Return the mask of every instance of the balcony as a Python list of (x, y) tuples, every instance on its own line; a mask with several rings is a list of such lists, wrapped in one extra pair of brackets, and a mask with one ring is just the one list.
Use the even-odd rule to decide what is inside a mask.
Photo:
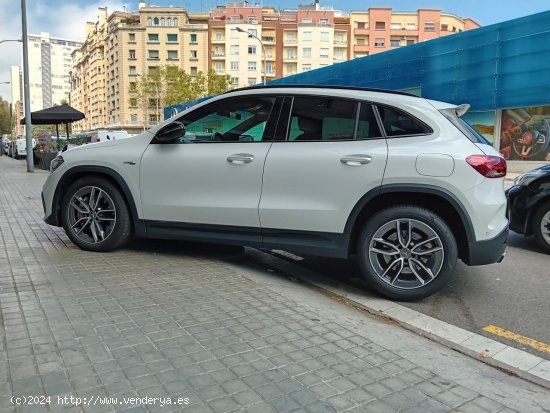
[(225, 57), (225, 53), (223, 52), (213, 52), (212, 51), (211, 56), (213, 60), (220, 59), (224, 59)]
[(276, 41), (275, 37), (271, 36), (262, 36), (262, 42), (265, 44), (275, 44), (276, 42)]
[(368, 52), (369, 50), (369, 46), (367, 45), (355, 45), (354, 47), (354, 51), (357, 52)]
[(298, 40), (295, 38), (288, 38), (284, 39), (284, 45), (297, 44), (298, 42)]
[(297, 59), (297, 55), (288, 55), (286, 56), (285, 56), (283, 60), (286, 61), (296, 61)]
[(212, 38), (211, 41), (212, 44), (225, 44), (226, 40), (225, 38), (220, 39)]
[(367, 28), (356, 28), (354, 29), (354, 33), (357, 37), (357, 35), (368, 35), (369, 33), (369, 29)]
[(335, 38), (334, 42), (334, 46), (337, 47), (347, 47), (347, 40), (336, 40)]

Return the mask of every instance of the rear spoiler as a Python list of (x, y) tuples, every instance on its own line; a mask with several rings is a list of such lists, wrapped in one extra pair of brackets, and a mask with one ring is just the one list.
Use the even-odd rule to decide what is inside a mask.
[(470, 108), (470, 105), (468, 104), (463, 104), (456, 106), (455, 109), (454, 108), (456, 114), (458, 117), (462, 117)]

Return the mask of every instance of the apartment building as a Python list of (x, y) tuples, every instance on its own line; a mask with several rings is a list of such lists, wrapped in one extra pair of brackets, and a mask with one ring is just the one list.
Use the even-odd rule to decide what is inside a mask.
[(122, 128), (134, 132), (138, 132), (159, 122), (162, 109), (158, 96), (144, 106), (131, 91), (136, 89), (141, 76), (157, 70), (162, 66), (174, 65), (180, 67), (193, 76), (208, 70), (208, 14), (193, 14), (180, 7), (147, 7), (144, 2), (140, 2), (138, 12), (116, 11), (109, 14), (106, 8), (100, 8), (97, 23), (88, 23), (88, 32), (86, 40), (81, 49), (73, 53), (74, 64), (72, 78), (73, 95), (76, 108), (86, 113), (86, 119), (74, 125), (76, 130), (88, 130), (107, 127), (115, 129)]
[(451, 34), (481, 27), (471, 18), (461, 18), (452, 14), (433, 9), (419, 9), (415, 12), (397, 12), (389, 8), (371, 8), (366, 11), (352, 11), (349, 16), (353, 40), (353, 48), (350, 48), (350, 55), (354, 58), (362, 57), (399, 47), (405, 46)]
[(264, 74), (267, 80), (315, 69), (352, 59), (479, 27), (471, 18), (463, 19), (452, 14), (430, 9), (420, 9), (415, 12), (396, 12), (389, 8), (371, 8), (366, 11), (355, 11), (346, 15), (341, 11), (321, 6), (316, 0), (312, 5), (299, 6), (296, 10), (277, 10), (271, 7), (251, 6), (247, 2), (217, 7), (211, 11), (209, 26), (210, 67), (218, 73), (230, 76), (232, 87), (240, 87), (262, 82)]
[(20, 120), (23, 116), (23, 90), (22, 71), (21, 67), (17, 66), (12, 66), (10, 75), (11, 95), (12, 108), (15, 118), (15, 123), (13, 132), (16, 136), (20, 136), (24, 134), (24, 126), (20, 124)]

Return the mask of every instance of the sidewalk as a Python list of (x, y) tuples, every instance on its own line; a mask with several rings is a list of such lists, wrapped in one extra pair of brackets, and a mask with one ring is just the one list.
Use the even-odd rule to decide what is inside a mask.
[[(320, 293), (258, 266), (233, 249), (166, 241), (139, 241), (122, 250), (106, 254), (88, 253), (73, 247), (61, 229), (43, 224), (40, 190), (47, 172), (26, 173), (25, 162), (0, 157), (0, 403), (0, 412), (25, 411), (87, 411), (281, 412), (512, 412), (542, 412), (550, 406), (548, 390), (508, 375), (398, 327), (347, 306)], [(44, 405), (12, 405), (12, 396), (43, 396)]]

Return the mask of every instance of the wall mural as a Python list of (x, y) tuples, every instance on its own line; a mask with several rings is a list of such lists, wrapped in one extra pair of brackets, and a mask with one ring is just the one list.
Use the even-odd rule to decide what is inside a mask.
[(502, 110), (502, 120), (500, 146), (500, 151), (504, 157), (508, 160), (550, 161), (549, 134), (550, 136), (550, 106), (542, 106), (540, 107), (532, 107), (508, 109)]

